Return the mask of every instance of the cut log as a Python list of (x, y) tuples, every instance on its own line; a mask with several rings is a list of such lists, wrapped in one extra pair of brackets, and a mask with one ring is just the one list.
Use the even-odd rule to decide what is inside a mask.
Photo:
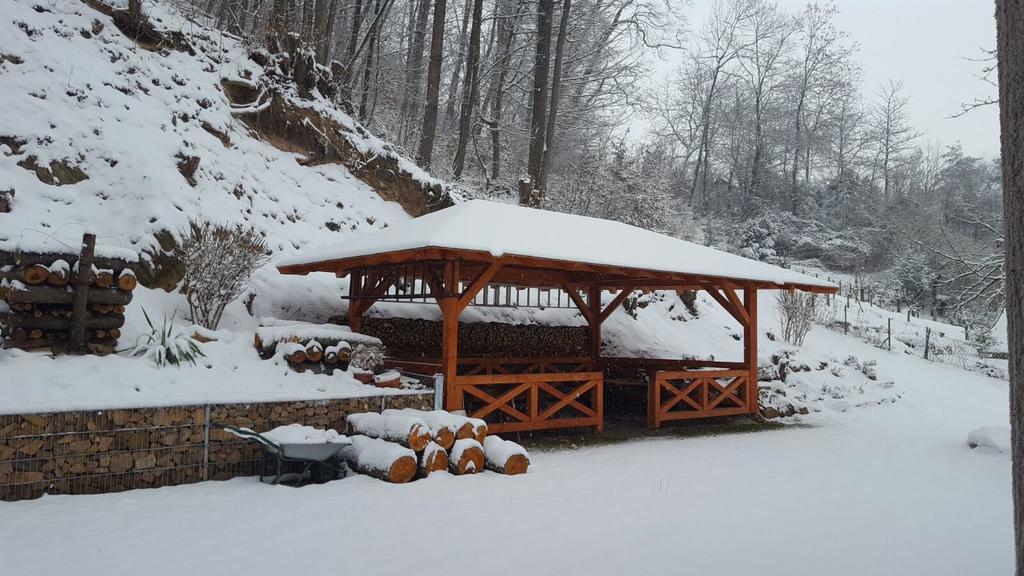
[(323, 357), (323, 349), (317, 341), (312, 340), (305, 345), (305, 352), (306, 360), (315, 363), (320, 362)]
[(374, 477), (389, 482), (399, 484), (407, 482), (413, 479), (417, 472), (418, 466), (416, 455), (411, 449), (380, 439), (372, 438), (365, 436), (350, 436), (352, 444), (342, 449), (340, 456), (356, 472)]
[[(436, 441), (438, 440), (437, 434), (441, 428), (446, 428), (452, 432), (455, 440), (470, 438), (482, 443), (487, 434), (487, 425), (484, 420), (451, 413), (443, 410), (424, 411), (413, 409), (404, 409), (400, 410), (386, 410), (385, 413), (398, 412), (420, 418), (428, 424)], [(441, 445), (450, 450), (450, 446)]]
[(48, 268), (41, 264), (32, 264), (23, 269), (21, 276), (24, 282), (29, 285), (40, 285), (46, 282), (49, 276), (50, 272)]
[(49, 285), (58, 287), (65, 286), (71, 281), (71, 267), (66, 260), (59, 259), (48, 267), (48, 276), (46, 281)]
[[(0, 299), (5, 299), (9, 302), (15, 302), (35, 304), (73, 304), (75, 291), (68, 287), (36, 286), (26, 286), (22, 288), (9, 286), (0, 290)], [(132, 301), (132, 294), (115, 289), (104, 289), (94, 288), (89, 291), (88, 302), (95, 304), (102, 304), (125, 305)]]
[(419, 457), (419, 461), (418, 476), (425, 477), (435, 472), (447, 471), (449, 464), (447, 451), (435, 442), (430, 442)]
[(483, 444), (486, 469), (508, 475), (514, 475), (526, 473), (529, 465), (529, 457), (527, 451), (521, 446), (515, 442), (507, 441), (493, 435), (487, 437)]
[(352, 332), (345, 327), (333, 325), (325, 325), (299, 323), (265, 326), (256, 329), (254, 343), (261, 356), (265, 359), (273, 356), (276, 345), (280, 342), (300, 342), (307, 343), (313, 340), (317, 341), (324, 351), (333, 346), (339, 347), (339, 356), (342, 349), (351, 350), (352, 346), (363, 344), (374, 347), (382, 347), (381, 341), (373, 337)]
[(483, 471), (485, 462), (484, 452), (480, 443), (472, 439), (462, 439), (456, 441), (453, 446), (449, 456), (449, 470), (454, 474), (459, 475), (474, 474), (478, 472)]
[(92, 284), (101, 288), (111, 288), (114, 284), (114, 275), (112, 270), (108, 269), (101, 269), (96, 271), (96, 272), (92, 279)]
[[(0, 315), (0, 323), (13, 327), (36, 328), (47, 330), (70, 330), (72, 321), (70, 318), (47, 316), (37, 317), (33, 315), (17, 314)], [(85, 329), (104, 329), (119, 328), (123, 326), (125, 320), (123, 315), (90, 315), (84, 319)]]
[(132, 292), (137, 286), (137, 278), (133, 270), (126, 267), (118, 274), (117, 281), (117, 287), (121, 290), (128, 292)]
[(349, 432), (398, 443), (417, 452), (422, 452), (431, 440), (429, 428), (421, 419), (412, 416), (397, 414), (360, 413), (349, 415), (346, 419)]

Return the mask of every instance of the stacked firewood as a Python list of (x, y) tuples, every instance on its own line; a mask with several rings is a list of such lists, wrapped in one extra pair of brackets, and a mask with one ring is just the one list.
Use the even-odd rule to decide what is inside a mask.
[(342, 457), (356, 472), (394, 483), (403, 483), (438, 472), (447, 471), (456, 475), (473, 474), (487, 469), (510, 475), (526, 473), (529, 462), (528, 454), (520, 445), (487, 434), (487, 424), (482, 420), (439, 411), (402, 410), (386, 410), (382, 413), (363, 413), (349, 415), (346, 420), (348, 433), (353, 443), (342, 452)]
[[(124, 323), (125, 308), (130, 302), (138, 281), (128, 262), (106, 258), (95, 258), (89, 266), (88, 277), (79, 278), (79, 256), (74, 254), (6, 254), (0, 254), (0, 299), (6, 303), (6, 311), (0, 305), (0, 321), (5, 348), (67, 350), (74, 325), (84, 323), (84, 346), (87, 351), (99, 354), (113, 353)], [(87, 286), (79, 315), (75, 314), (80, 286)]]

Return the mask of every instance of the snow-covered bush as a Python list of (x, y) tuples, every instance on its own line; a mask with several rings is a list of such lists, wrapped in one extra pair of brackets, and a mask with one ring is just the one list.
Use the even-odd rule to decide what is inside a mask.
[(826, 303), (825, 298), (817, 294), (792, 291), (780, 291), (777, 295), (778, 312), (783, 340), (800, 347), (814, 323), (822, 321), (826, 310)]
[(216, 329), (226, 306), (240, 295), (251, 275), (269, 259), (268, 247), (262, 235), (251, 228), (213, 224), (209, 222), (198, 223), (194, 222), (181, 234), (182, 239), (176, 251), (176, 255), (184, 265), (185, 271), (181, 291), (187, 297), (192, 321), (209, 329)]
[(738, 248), (738, 253), (744, 257), (775, 264), (780, 260), (775, 249), (777, 229), (774, 223), (766, 216), (762, 216), (755, 219), (748, 221), (741, 237)]
[(150, 333), (141, 335), (131, 351), (132, 356), (147, 358), (153, 360), (158, 367), (169, 365), (180, 366), (183, 362), (195, 365), (198, 358), (204, 356), (198, 345), (182, 327), (173, 324), (165, 317), (159, 329), (152, 322), (147, 313), (143, 310), (146, 321), (150, 329)]

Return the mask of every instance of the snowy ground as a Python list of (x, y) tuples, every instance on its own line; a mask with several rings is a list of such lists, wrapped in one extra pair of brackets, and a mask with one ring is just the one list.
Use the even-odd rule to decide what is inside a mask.
[(73, 565), (78, 575), (105, 574), (113, 567), (132, 567), (150, 575), (217, 572), (256, 574), (302, 573), (447, 574), (478, 571), (490, 574), (743, 574), (1011, 574), (1010, 460), (1008, 455), (968, 449), (965, 438), (973, 428), (1007, 423), (1007, 383), (903, 354), (882, 353), (853, 338), (817, 327), (809, 339), (815, 347), (878, 357), (879, 369), (898, 378), (904, 392), (901, 402), (818, 415), (813, 426), (730, 436), (648, 440), (611, 446), (533, 454), (529, 475), (511, 478), (489, 473), (471, 477), (440, 476), (398, 487), (362, 476), (300, 489), (264, 486), (252, 478), (98, 496), (60, 496), (0, 505), (0, 557), (12, 572), (61, 573)]

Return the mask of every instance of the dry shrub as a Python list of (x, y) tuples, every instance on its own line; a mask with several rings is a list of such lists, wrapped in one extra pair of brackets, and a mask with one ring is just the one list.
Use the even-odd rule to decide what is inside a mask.
[(813, 324), (820, 322), (824, 318), (826, 307), (825, 297), (817, 294), (794, 291), (780, 291), (777, 295), (778, 312), (783, 340), (798, 346), (802, 345)]
[(269, 250), (262, 235), (254, 229), (206, 222), (198, 223), (193, 222), (181, 235), (182, 239), (176, 252), (185, 269), (181, 292), (187, 296), (192, 321), (211, 330), (216, 329), (226, 306), (240, 295), (253, 272), (265, 264), (269, 258)]

